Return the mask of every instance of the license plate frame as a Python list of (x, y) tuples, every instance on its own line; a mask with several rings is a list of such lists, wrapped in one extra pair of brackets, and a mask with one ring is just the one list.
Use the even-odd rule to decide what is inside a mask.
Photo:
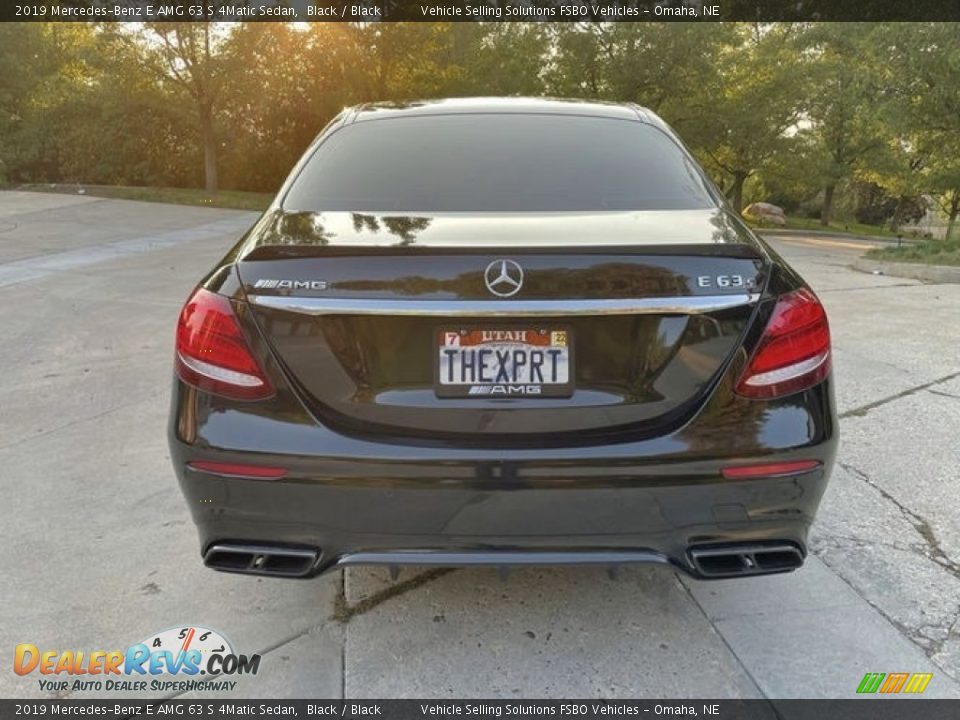
[[(434, 360), (434, 390), (437, 398), (453, 398), (479, 400), (514, 398), (541, 399), (559, 399), (572, 397), (575, 387), (575, 345), (571, 325), (553, 322), (543, 323), (533, 321), (521, 323), (514, 322), (506, 323), (467, 322), (460, 325), (445, 324), (435, 328), (432, 338), (432, 352)], [(473, 333), (494, 332), (498, 331), (508, 333), (528, 332), (550, 340), (545, 346), (535, 342), (519, 342), (514, 339), (485, 342), (473, 346), (504, 350), (508, 346), (525, 346), (532, 349), (561, 349), (561, 345), (554, 343), (558, 339), (553, 333), (562, 333), (565, 342), (567, 374), (566, 382), (536, 382), (504, 383), (500, 382), (444, 383), (441, 379), (441, 372), (445, 369), (450, 372), (450, 365), (444, 366), (441, 349), (453, 347), (444, 341), (446, 334), (455, 333), (461, 337)], [(498, 370), (501, 365), (498, 356), (493, 359)], [(491, 388), (491, 390), (472, 390), (478, 387)]]

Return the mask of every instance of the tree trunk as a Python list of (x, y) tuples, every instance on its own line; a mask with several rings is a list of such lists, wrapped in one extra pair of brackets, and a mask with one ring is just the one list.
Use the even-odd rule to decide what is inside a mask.
[(898, 230), (902, 220), (904, 201), (904, 196), (899, 196), (896, 207), (890, 222), (890, 229), (895, 232)]
[(748, 177), (748, 173), (741, 171), (737, 171), (733, 173), (733, 181), (728, 193), (728, 197), (733, 208), (739, 215), (743, 208), (742, 200), (743, 196), (743, 188), (745, 181)]
[(204, 153), (205, 188), (208, 193), (217, 193), (218, 187), (217, 152), (215, 135), (213, 127), (212, 109), (208, 107), (201, 107), (201, 115), (202, 137)]
[(825, 227), (829, 225), (831, 219), (833, 207), (835, 190), (836, 185), (832, 183), (825, 186), (824, 200), (821, 213), (820, 224)]
[(946, 232), (945, 239), (949, 240), (953, 238), (958, 217), (960, 217), (960, 189), (955, 189), (951, 199), (950, 209), (948, 217), (948, 224)]

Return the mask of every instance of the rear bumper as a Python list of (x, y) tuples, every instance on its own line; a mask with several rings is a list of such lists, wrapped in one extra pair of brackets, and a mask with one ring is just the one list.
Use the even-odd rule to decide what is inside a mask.
[[(177, 383), (173, 398), (170, 433), (171, 458), (199, 534), (201, 556), (218, 544), (302, 550), (316, 555), (287, 576), (311, 576), (349, 564), (497, 565), (655, 562), (666, 564), (697, 577), (709, 576), (693, 552), (712, 549), (793, 548), (800, 561), (806, 554), (807, 534), (830, 475), (837, 441), (830, 380), (808, 391), (780, 401), (710, 408), (678, 431), (653, 439), (588, 446), (517, 449), (476, 449), (435, 445), (430, 447), (347, 436), (328, 429), (304, 412), (264, 415), (256, 403), (228, 403)], [(812, 459), (821, 466), (796, 476), (729, 480), (720, 471), (730, 465)], [(186, 464), (199, 460), (284, 467), (287, 476), (277, 480), (225, 477), (191, 469)], [(730, 576), (792, 569), (766, 565)], [(220, 570), (252, 571), (241, 562)]]
[[(313, 551), (317, 557), (295, 576), (311, 576), (343, 565), (515, 565), (663, 563), (698, 577), (717, 575), (703, 572), (691, 553), (696, 549), (791, 546), (802, 562), (809, 527), (826, 484), (827, 470), (822, 468), (801, 476), (733, 482), (682, 482), (676, 477), (670, 483), (650, 477), (620, 478), (615, 484), (592, 476), (573, 483), (483, 487), (484, 479), (468, 483), (448, 482), (429, 488), (397, 478), (345, 484), (327, 479), (306, 479), (273, 481), (218, 477), (188, 469), (181, 473), (181, 484), (198, 528), (202, 553), (210, 560), (209, 550), (220, 544)], [(260, 573), (259, 568), (210, 564), (218, 569)], [(765, 568), (744, 566), (727, 575), (756, 574)]]

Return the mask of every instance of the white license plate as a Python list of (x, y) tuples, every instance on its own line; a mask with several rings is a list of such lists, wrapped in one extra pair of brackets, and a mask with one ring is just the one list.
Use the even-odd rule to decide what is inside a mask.
[(571, 339), (570, 331), (565, 328), (488, 327), (484, 328), (439, 329), (437, 337), (437, 351), (436, 393), (441, 397), (566, 397), (572, 394), (573, 386)]

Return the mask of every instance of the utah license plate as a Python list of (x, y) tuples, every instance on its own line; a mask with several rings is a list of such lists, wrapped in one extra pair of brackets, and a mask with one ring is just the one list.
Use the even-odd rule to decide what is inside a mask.
[(566, 328), (546, 328), (498, 326), (494, 327), (442, 328), (437, 332), (437, 349), (436, 394), (440, 397), (500, 398), (505, 397), (569, 397), (573, 391), (572, 333)]

